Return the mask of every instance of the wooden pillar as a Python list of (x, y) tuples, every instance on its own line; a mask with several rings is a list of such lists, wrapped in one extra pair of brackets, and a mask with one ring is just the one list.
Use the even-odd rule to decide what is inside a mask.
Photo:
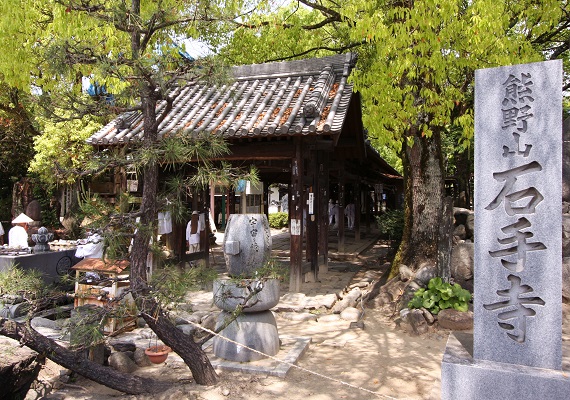
[(263, 187), (262, 204), (263, 208), (263, 212), (268, 218), (269, 210), (269, 199), (268, 201), (269, 193), (269, 189), (270, 183), (268, 182), (266, 183), (262, 182)]
[[(209, 203), (211, 219), (214, 223), (215, 224), (217, 223), (216, 219), (215, 210), (215, 187), (213, 183), (210, 184)], [(211, 227), (212, 229), (215, 227)]]
[(289, 290), (292, 292), (299, 292), (302, 280), (302, 250), (303, 228), (302, 220), (303, 216), (303, 170), (302, 141), (302, 137), (295, 137), (295, 155), (292, 160), (291, 173), (291, 188), (289, 208), (290, 222), (290, 283)]
[(338, 252), (342, 254), (345, 250), (345, 200), (345, 187), (344, 164), (344, 160), (342, 160), (339, 170), (338, 205), (338, 221), (336, 222), (338, 226)]
[(372, 215), (370, 201), (370, 192), (369, 194), (370, 189), (366, 184), (365, 186), (365, 195), (364, 200), (366, 215), (366, 234), (370, 234), (371, 230), (371, 225)]
[(230, 188), (229, 187), (227, 192), (226, 213), (226, 225), (227, 227), (227, 222), (231, 214), (235, 213), (235, 195), (234, 191)]
[(361, 204), (360, 200), (361, 194), (361, 184), (359, 179), (355, 184), (354, 195), (354, 219), (355, 217), (354, 225), (355, 241), (359, 241), (361, 239), (360, 228), (360, 218)]
[(318, 278), (318, 253), (319, 243), (318, 230), (320, 210), (319, 205), (320, 203), (318, 185), (318, 173), (317, 150), (311, 149), (309, 156), (309, 160), (307, 168), (308, 172), (308, 176), (310, 183), (307, 202), (306, 221), (307, 230), (306, 237), (307, 239), (306, 244), (307, 257), (311, 264), (311, 269), (315, 282)]
[(318, 222), (319, 251), (322, 261), (320, 265), (326, 272), (328, 268), (329, 224), (328, 202), (330, 197), (329, 188), (329, 176), (330, 172), (329, 167), (329, 154), (323, 150), (318, 153), (319, 166), (318, 177), (318, 189), (319, 215)]

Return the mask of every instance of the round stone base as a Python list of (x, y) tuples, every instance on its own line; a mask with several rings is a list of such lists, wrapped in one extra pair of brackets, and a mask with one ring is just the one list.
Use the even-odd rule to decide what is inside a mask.
[[(279, 337), (275, 318), (270, 310), (261, 312), (240, 314), (237, 319), (228, 325), (225, 329), (220, 332), (222, 336), (268, 355), (273, 356), (277, 354), (279, 350)], [(231, 361), (244, 362), (261, 360), (267, 357), (266, 356), (250, 350), (236, 344), (215, 336), (213, 340), (213, 351), (215, 356)], [(218, 316), (217, 327), (220, 327), (232, 315), (227, 312), (223, 312)]]

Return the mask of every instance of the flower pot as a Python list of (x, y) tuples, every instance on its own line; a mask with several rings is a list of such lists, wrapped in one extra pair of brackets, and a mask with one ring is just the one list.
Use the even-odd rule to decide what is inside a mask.
[(158, 345), (156, 346), (152, 346), (146, 349), (145, 348), (145, 353), (148, 357), (151, 362), (155, 364), (159, 364), (163, 362), (168, 358), (168, 354), (171, 350), (171, 348), (165, 345)]

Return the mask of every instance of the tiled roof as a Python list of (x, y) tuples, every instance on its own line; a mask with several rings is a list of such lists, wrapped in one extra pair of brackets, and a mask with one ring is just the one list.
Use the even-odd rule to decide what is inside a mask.
[[(352, 85), (346, 81), (357, 58), (354, 54), (349, 53), (330, 57), (274, 63), (257, 64), (235, 67), (231, 70), (235, 79), (232, 83), (219, 87), (196, 83), (180, 88), (171, 110), (159, 126), (159, 136), (180, 130), (206, 131), (229, 138), (269, 136), (318, 134), (333, 135), (341, 132), (352, 94)], [(141, 140), (143, 132), (143, 118), (140, 111), (124, 113), (89, 138), (88, 142), (95, 145), (104, 145), (124, 143)], [(157, 116), (164, 110), (165, 104), (157, 104)]]

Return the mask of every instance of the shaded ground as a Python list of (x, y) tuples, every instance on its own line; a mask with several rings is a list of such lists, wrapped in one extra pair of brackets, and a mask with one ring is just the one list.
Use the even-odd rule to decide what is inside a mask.
[[(292, 368), (285, 378), (219, 371), (220, 382), (216, 386), (205, 387), (194, 384), (188, 367), (175, 355), (171, 355), (164, 364), (139, 369), (135, 373), (172, 383), (171, 388), (159, 396), (133, 396), (125, 395), (80, 377), (75, 378), (47, 397), (53, 399), (176, 399), (231, 400), (252, 399), (328, 400), (339, 399), (440, 399), (440, 363), (449, 331), (437, 330), (419, 337), (413, 337), (403, 331), (394, 321), (392, 308), (386, 307), (381, 309), (365, 308), (363, 320), (364, 329), (350, 327), (350, 322), (338, 319), (327, 322), (325, 317), (315, 321), (293, 321), (283, 318), (284, 313), (275, 313), (280, 335), (309, 336), (312, 342), (307, 352), (297, 363), (299, 368)], [(349, 285), (355, 278), (356, 271), (373, 271), (379, 278), (388, 266), (384, 261), (387, 249), (380, 242), (363, 253), (355, 262), (331, 262), (329, 272), (320, 276), (320, 282), (304, 283), (301, 291), (309, 296), (338, 292)], [(59, 374), (59, 367), (48, 362), (42, 374), (44, 380)], [(565, 344), (570, 343), (570, 323), (565, 312), (564, 334)], [(196, 294), (196, 302), (208, 302), (211, 298), (209, 293)]]

